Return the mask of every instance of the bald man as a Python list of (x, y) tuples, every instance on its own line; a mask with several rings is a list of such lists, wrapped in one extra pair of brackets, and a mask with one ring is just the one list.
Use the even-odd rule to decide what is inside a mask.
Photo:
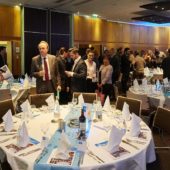
[(57, 66), (56, 62), (56, 57), (52, 55), (48, 54), (49, 47), (47, 42), (43, 41), (41, 41), (38, 46), (39, 52), (40, 54), (32, 58), (31, 71), (31, 75), (36, 78), (36, 90), (38, 94), (45, 93), (55, 93), (57, 88), (57, 90), (61, 90), (61, 88), (60, 83), (61, 85), (60, 77)]

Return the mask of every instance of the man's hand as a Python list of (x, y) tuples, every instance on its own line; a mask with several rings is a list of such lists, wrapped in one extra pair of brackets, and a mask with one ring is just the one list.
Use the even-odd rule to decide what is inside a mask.
[(69, 92), (70, 88), (68, 87), (66, 87), (66, 92)]
[(45, 71), (43, 70), (41, 71), (39, 71), (39, 76), (42, 77), (45, 75)]
[(57, 91), (61, 91), (61, 86), (58, 85), (57, 87)]
[(74, 72), (69, 71), (65, 71), (66, 75), (69, 77), (73, 77)]
[(3, 81), (4, 79), (3, 75), (2, 74), (1, 72), (0, 75), (0, 81)]

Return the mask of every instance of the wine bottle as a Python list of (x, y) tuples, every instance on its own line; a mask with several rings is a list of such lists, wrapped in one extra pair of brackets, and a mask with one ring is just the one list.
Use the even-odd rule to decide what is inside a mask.
[(84, 115), (84, 108), (82, 108), (80, 117), (79, 118), (79, 123), (80, 133), (79, 137), (81, 138), (85, 138), (86, 128), (86, 117)]

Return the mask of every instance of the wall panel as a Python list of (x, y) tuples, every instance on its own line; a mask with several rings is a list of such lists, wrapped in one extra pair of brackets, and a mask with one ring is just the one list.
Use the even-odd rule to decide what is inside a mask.
[(146, 49), (150, 48), (153, 49), (156, 47), (160, 49), (160, 50), (164, 50), (170, 47), (170, 28), (168, 27), (158, 27), (144, 26), (140, 26), (122, 23), (109, 22), (105, 20), (99, 19), (86, 18), (82, 16), (74, 16), (74, 40), (76, 44), (83, 43), (95, 43), (110, 47), (116, 47), (116, 48), (121, 46), (123, 47), (127, 46), (133, 49)]

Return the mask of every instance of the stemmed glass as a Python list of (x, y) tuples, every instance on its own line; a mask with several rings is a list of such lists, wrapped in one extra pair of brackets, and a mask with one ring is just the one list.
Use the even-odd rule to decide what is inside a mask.
[(77, 98), (73, 98), (72, 101), (73, 106), (74, 108), (77, 103)]
[(49, 125), (51, 124), (47, 123), (42, 123), (40, 126), (43, 136), (42, 137), (41, 145), (42, 147), (46, 147), (48, 144), (49, 138), (47, 134), (47, 133), (49, 129)]

